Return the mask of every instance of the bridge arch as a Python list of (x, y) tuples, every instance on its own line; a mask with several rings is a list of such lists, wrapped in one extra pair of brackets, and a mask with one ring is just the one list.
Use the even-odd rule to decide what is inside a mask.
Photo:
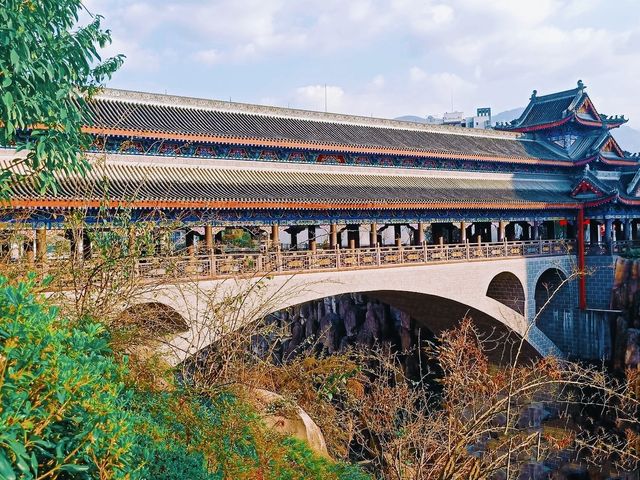
[(521, 314), (524, 314), (525, 310), (526, 296), (524, 286), (518, 277), (512, 272), (506, 271), (500, 273), (493, 277), (486, 291), (487, 296), (494, 299)]
[[(535, 313), (538, 314), (549, 299), (556, 294), (556, 297), (559, 296), (560, 292), (556, 293), (557, 291), (568, 278), (566, 272), (562, 269), (556, 266), (543, 270), (538, 276), (535, 285), (534, 295), (535, 309)], [(554, 296), (552, 303), (556, 300)]]
[(121, 313), (117, 322), (123, 327), (130, 327), (137, 328), (143, 335), (147, 335), (154, 338), (158, 337), (175, 335), (189, 330), (189, 325), (185, 318), (173, 307), (160, 301), (145, 301), (128, 306)]
[[(176, 358), (170, 361), (178, 363), (216, 340), (218, 334), (212, 328), (211, 335), (203, 334), (202, 326), (211, 321), (211, 305), (216, 301), (210, 296), (216, 296), (219, 302), (225, 296), (240, 296), (242, 291), (252, 291), (250, 298), (242, 303), (243, 312), (234, 315), (234, 319), (258, 320), (271, 313), (314, 300), (351, 293), (361, 293), (378, 296), (382, 301), (408, 313), (418, 320), (419, 316), (407, 310), (407, 306), (421, 307), (425, 316), (437, 305), (446, 305), (449, 311), (457, 310), (461, 314), (454, 320), (460, 320), (467, 311), (472, 311), (474, 319), (479, 320), (525, 337), (540, 354), (563, 355), (536, 324), (531, 327), (524, 314), (487, 295), (492, 280), (506, 271), (516, 277), (520, 285), (526, 285), (525, 295), (527, 307), (533, 310), (533, 284), (524, 280), (536, 277), (542, 272), (559, 263), (558, 259), (535, 258), (531, 259), (519, 258), (486, 262), (435, 264), (427, 266), (410, 265), (397, 267), (328, 271), (277, 275), (263, 279), (244, 277), (229, 279), (210, 279), (189, 283), (165, 284), (148, 294), (150, 299), (165, 303), (188, 318), (189, 332), (177, 334), (167, 351), (168, 357), (175, 352)], [(450, 328), (454, 323), (449, 321), (444, 328)], [(509, 274), (499, 278), (514, 279)], [(466, 284), (473, 288), (462, 288)], [(260, 289), (254, 286), (260, 282)], [(186, 291), (187, 286), (194, 290)]]

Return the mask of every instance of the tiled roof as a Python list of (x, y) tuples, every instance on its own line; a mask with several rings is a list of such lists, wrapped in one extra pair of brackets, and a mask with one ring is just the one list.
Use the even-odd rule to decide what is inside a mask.
[(155, 133), (168, 133), (177, 135), (218, 136), (242, 139), (258, 139), (282, 141), (284, 146), (289, 142), (301, 142), (307, 144), (327, 144), (425, 151), (444, 153), (557, 160), (567, 159), (539, 142), (511, 133), (425, 125), (388, 120), (267, 107), (219, 102), (131, 92), (108, 90), (90, 102), (87, 118), (87, 126), (107, 131), (116, 129), (134, 136), (143, 132), (151, 136)]
[(582, 87), (552, 94), (541, 96), (532, 95), (531, 99), (529, 104), (520, 117), (511, 124), (508, 128), (529, 128), (534, 126), (547, 124), (560, 121), (568, 117), (572, 114), (571, 110), (580, 103), (581, 97), (584, 95)]
[(187, 208), (192, 207), (226, 208), (225, 205), (249, 204), (266, 208), (319, 208), (318, 205), (331, 205), (337, 208), (390, 208), (404, 204), (419, 205), (466, 206), (475, 203), (499, 207), (505, 204), (526, 206), (533, 203), (574, 203), (570, 196), (573, 181), (569, 176), (552, 175), (541, 177), (526, 175), (466, 175), (453, 172), (448, 177), (442, 174), (390, 175), (363, 173), (344, 173), (295, 170), (220, 168), (186, 165), (165, 165), (122, 162), (109, 163), (93, 167), (86, 176), (60, 174), (57, 194), (42, 196), (29, 183), (17, 186), (11, 202), (16, 205), (29, 201), (31, 206), (45, 206), (53, 200), (59, 203), (75, 202), (79, 205), (106, 199), (115, 202), (136, 204), (141, 200), (148, 206), (173, 204)]

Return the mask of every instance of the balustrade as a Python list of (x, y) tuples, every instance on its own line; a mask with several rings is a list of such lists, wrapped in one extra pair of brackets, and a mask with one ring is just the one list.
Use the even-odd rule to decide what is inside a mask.
[(219, 278), (242, 275), (290, 273), (331, 270), (362, 269), (395, 266), (494, 260), (517, 257), (548, 256), (571, 254), (575, 251), (574, 241), (556, 240), (538, 240), (489, 243), (474, 243), (431, 245), (376, 247), (351, 249), (335, 249), (308, 251), (280, 251), (206, 255), (202, 256), (158, 257), (140, 259), (137, 263), (136, 274), (143, 278), (171, 277), (176, 278)]

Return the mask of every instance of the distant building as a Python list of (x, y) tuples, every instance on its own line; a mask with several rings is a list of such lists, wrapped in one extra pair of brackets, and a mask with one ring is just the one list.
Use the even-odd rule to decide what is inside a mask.
[(458, 111), (452, 112), (445, 112), (443, 116), (443, 125), (451, 125), (460, 126), (464, 121), (464, 112)]
[(432, 116), (427, 117), (427, 123), (432, 124), (441, 124), (453, 126), (458, 126), (468, 128), (486, 129), (491, 128), (491, 108), (487, 107), (478, 108), (475, 116), (465, 117), (464, 112), (458, 111), (444, 113), (442, 118), (436, 118)]

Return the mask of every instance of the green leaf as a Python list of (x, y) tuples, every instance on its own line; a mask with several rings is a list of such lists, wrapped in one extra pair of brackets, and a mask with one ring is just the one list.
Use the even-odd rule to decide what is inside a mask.
[(4, 104), (6, 105), (7, 109), (12, 109), (14, 102), (12, 93), (7, 91), (2, 97), (3, 99)]
[(7, 458), (4, 451), (0, 447), (0, 477), (4, 480), (16, 480), (16, 475)]
[(67, 464), (60, 466), (60, 470), (68, 472), (75, 473), (85, 472), (89, 470), (89, 466), (87, 465)]
[(16, 50), (12, 49), (10, 52), (9, 57), (10, 55), (10, 61), (13, 66), (17, 68), (19, 66), (20, 60), (18, 53), (17, 54)]

